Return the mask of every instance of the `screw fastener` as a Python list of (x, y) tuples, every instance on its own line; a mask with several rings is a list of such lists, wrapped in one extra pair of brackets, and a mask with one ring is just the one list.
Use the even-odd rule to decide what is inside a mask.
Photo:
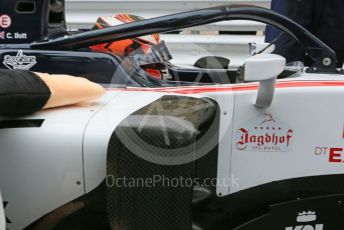
[(329, 66), (333, 63), (332, 62), (330, 58), (324, 58), (323, 61), (323, 65), (325, 66)]

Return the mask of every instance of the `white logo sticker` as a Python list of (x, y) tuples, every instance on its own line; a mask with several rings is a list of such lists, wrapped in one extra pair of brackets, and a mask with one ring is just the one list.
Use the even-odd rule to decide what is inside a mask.
[(37, 62), (36, 61), (36, 57), (34, 56), (28, 56), (24, 55), (22, 50), (18, 51), (18, 52), (16, 56), (5, 55), (3, 63), (7, 68), (15, 70), (15, 69), (28, 70), (32, 68)]
[(323, 230), (324, 226), (323, 224), (310, 224), (310, 222), (315, 222), (317, 219), (316, 212), (312, 212), (310, 211), (308, 212), (303, 212), (299, 213), (296, 219), (296, 220), (298, 223), (302, 223), (305, 225), (300, 225), (293, 227), (286, 227), (285, 230)]
[(266, 113), (250, 121), (243, 125), (237, 130), (236, 135), (236, 146), (238, 150), (245, 151), (275, 152), (286, 152), (291, 150), (291, 148), (293, 137), (293, 130), (289, 126), (273, 117), (273, 115)]
[(316, 221), (317, 219), (316, 213), (314, 212), (308, 211), (310, 212), (305, 212), (299, 213), (298, 218), (297, 216), (297, 221), (298, 223), (302, 223)]

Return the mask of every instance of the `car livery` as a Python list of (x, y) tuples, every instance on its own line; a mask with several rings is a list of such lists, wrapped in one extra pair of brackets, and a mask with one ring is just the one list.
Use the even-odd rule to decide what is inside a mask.
[[(63, 30), (65, 22), (59, 13), (51, 23), (44, 24), (45, 34), (30, 33), (21, 27), (15, 28), (18, 18), (12, 22), (12, 32), (25, 33), (35, 40), (0, 43), (0, 57), (3, 63), (6, 56), (16, 57), (25, 56), (36, 62), (29, 70), (38, 72), (61, 73), (84, 77), (103, 85), (107, 90), (104, 97), (87, 106), (73, 106), (42, 111), (28, 117), (0, 118), (0, 187), (5, 206), (7, 226), (9, 230), (26, 229), (162, 229), (166, 230), (185, 229), (219, 230), (224, 229), (246, 230), (253, 229), (337, 229), (344, 225), (342, 218), (344, 199), (344, 187), (341, 182), (344, 178), (339, 148), (343, 147), (344, 93), (344, 77), (342, 69), (337, 69), (335, 52), (294, 22), (269, 10), (252, 6), (229, 5), (177, 14), (96, 30), (70, 34)], [(135, 57), (123, 57), (108, 53), (92, 52), (88, 47), (99, 44), (174, 30), (217, 21), (247, 19), (269, 23), (289, 33), (303, 45), (315, 64), (298, 71), (290, 71), (281, 56), (269, 54), (259, 54), (248, 58), (243, 66), (235, 70), (169, 67), (171, 80), (161, 80), (149, 77), (137, 63)], [(50, 8), (51, 13), (60, 12), (63, 1), (40, 1), (36, 0), (36, 13)], [(12, 1), (4, 1), (9, 11), (16, 5)], [(164, 56), (164, 52), (156, 48), (158, 56)], [(199, 76), (198, 81), (188, 81)], [(1, 68), (7, 68), (4, 62)]]

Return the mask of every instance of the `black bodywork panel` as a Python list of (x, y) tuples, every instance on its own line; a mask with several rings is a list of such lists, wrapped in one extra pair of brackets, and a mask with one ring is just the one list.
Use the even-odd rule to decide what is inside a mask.
[(121, 66), (121, 59), (113, 55), (104, 53), (84, 52), (49, 51), (39, 50), (21, 50), (8, 49), (0, 50), (0, 60), (5, 60), (0, 63), (0, 68), (6, 68), (5, 61), (8, 57), (15, 58), (20, 50), (25, 57), (33, 57), (36, 63), (30, 70), (36, 72), (55, 74), (65, 74), (74, 76), (87, 78), (89, 80), (101, 84), (113, 84), (119, 87), (124, 87), (128, 85), (139, 86), (125, 70)]
[(1, 0), (0, 3), (1, 15), (7, 15), (10, 19), (9, 27), (5, 24), (7, 28), (1, 28), (0, 32), (5, 31), (5, 39), (0, 39), (0, 44), (28, 44), (35, 41), (43, 40), (54, 37), (63, 36), (66, 32), (66, 24), (65, 17), (64, 0)]

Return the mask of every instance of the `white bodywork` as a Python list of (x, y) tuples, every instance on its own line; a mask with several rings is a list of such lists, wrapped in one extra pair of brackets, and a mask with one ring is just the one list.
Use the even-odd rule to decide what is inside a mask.
[(3, 202), (1, 192), (0, 190), (0, 230), (5, 230), (5, 216), (4, 212), (3, 205), (2, 206)]
[[(95, 189), (106, 177), (106, 156), (109, 139), (118, 124), (125, 118), (134, 112), (167, 94), (173, 94), (199, 98), (206, 97), (216, 100), (221, 108), (218, 173), (219, 184), (217, 189), (218, 195), (222, 196), (267, 183), (292, 178), (320, 175), (343, 174), (343, 163), (338, 163), (339, 155), (334, 156), (337, 162), (330, 161), (329, 151), (316, 152), (317, 148), (344, 148), (343, 130), (344, 118), (343, 100), (344, 96), (344, 75), (335, 75), (303, 74), (302, 77), (277, 82), (273, 104), (266, 109), (260, 109), (253, 105), (257, 96), (258, 83), (231, 85), (166, 88), (150, 89), (143, 88), (109, 89), (105, 96), (91, 105), (83, 107), (75, 106), (41, 112), (24, 119), (45, 119), (41, 128), (5, 129), (0, 130), (1, 159), (0, 164), (0, 185), (4, 200), (8, 202), (5, 215), (13, 222), (7, 226), (12, 230), (21, 229), (53, 210)], [(246, 136), (239, 130), (246, 130), (248, 136), (278, 136), (280, 141), (274, 146), (267, 142), (257, 148), (257, 143), (239, 143)], [(227, 183), (237, 178), (237, 183)]]

